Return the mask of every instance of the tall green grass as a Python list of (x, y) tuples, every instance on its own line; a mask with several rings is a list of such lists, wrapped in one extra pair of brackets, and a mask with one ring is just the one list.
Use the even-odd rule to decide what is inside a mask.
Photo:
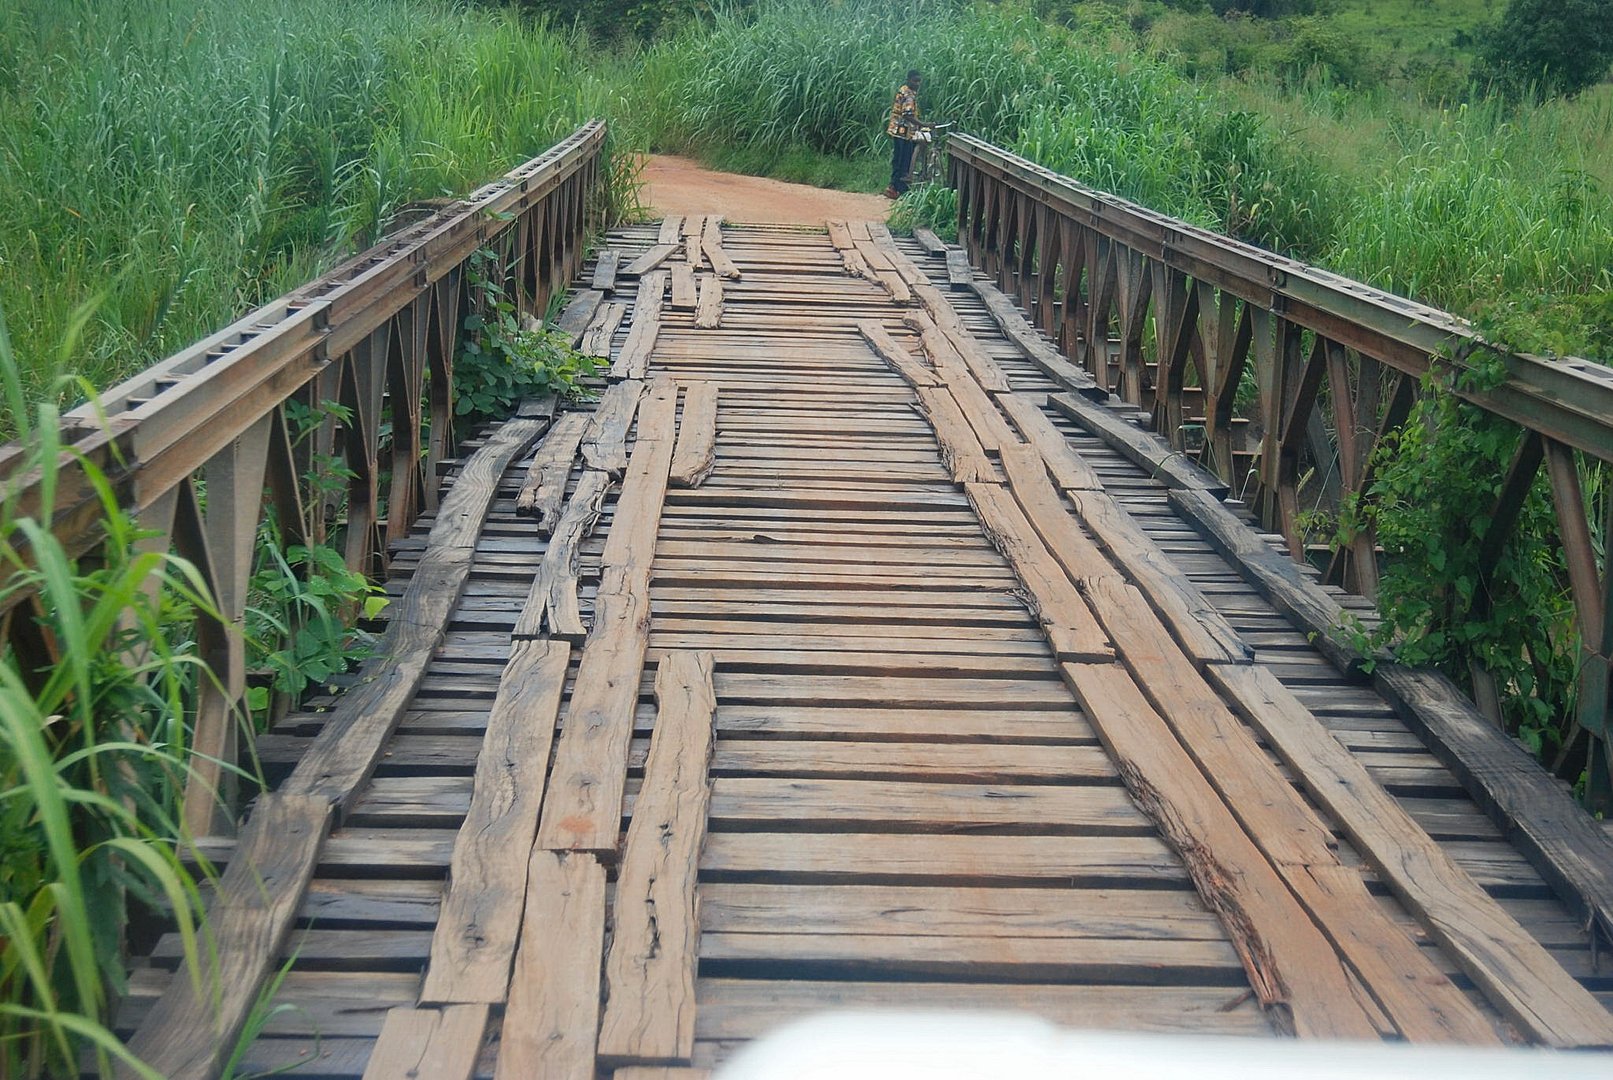
[(0, 302), (12, 313), (14, 338), (31, 398), (51, 386), (50, 354), (81, 304), (97, 298), (96, 312), (65, 367), (105, 386), (216, 328), (243, 310), (309, 279), (344, 250), (375, 240), (394, 212), (409, 201), (460, 194), (547, 147), (584, 119), (618, 111), (621, 74), (573, 33), (525, 20), (514, 11), (428, 0), (0, 0), (0, 187), (7, 195), (0, 221)]
[(1321, 170), (1251, 110), (1234, 108), (1182, 78), (1172, 67), (1138, 53), (1116, 52), (1067, 29), (1042, 22), (1023, 8), (926, 0), (903, 4), (857, 0), (825, 5), (803, 0), (772, 0), (747, 13), (728, 13), (648, 52), (644, 65), (651, 94), (648, 140), (696, 152), (740, 143), (781, 155), (799, 144), (832, 154), (884, 153), (883, 120), (892, 90), (910, 65), (925, 72), (924, 111), (1094, 184), (1198, 222), (1288, 248), (1329, 229), (1333, 210)]
[[(0, 606), (37, 596), (39, 636), (53, 645), (54, 660), (44, 664), (0, 648), (0, 1076), (77, 1075), (86, 1051), (105, 1074), (114, 1060), (153, 1080), (159, 1077), (134, 1059), (109, 1029), (112, 1005), (124, 982), (123, 934), (134, 902), (164, 909), (176, 919), (189, 959), (200, 955), (197, 936), (198, 893), (178, 854), (183, 837), (179, 807), (189, 743), (186, 713), (197, 679), (210, 677), (184, 637), (194, 611), (209, 608), (205, 586), (194, 566), (141, 544), (142, 534), (93, 467), (87, 467), (101, 494), (104, 543), (98, 558), (79, 564), (37, 519), (18, 515), (9, 499), (0, 503)], [(60, 443), (57, 410), (48, 402), (30, 407), (0, 314), (0, 389), (30, 452), (22, 467), (42, 470), (42, 519), (49, 521)]]

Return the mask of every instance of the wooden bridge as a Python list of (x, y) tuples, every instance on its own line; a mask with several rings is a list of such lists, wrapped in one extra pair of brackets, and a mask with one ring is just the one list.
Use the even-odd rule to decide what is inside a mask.
[[(333, 445), (374, 463), (384, 370), (417, 375), (391, 384), (392, 408), (451, 353), (457, 265), (472, 244), (503, 245), (513, 282), (533, 306), (578, 273), (561, 325), (610, 366), (594, 404), (536, 403), (453, 451), (446, 436), (407, 449), (445, 474), (441, 497), (412, 465), (389, 476), (425, 512), (371, 514), (352, 557), (368, 564), (388, 536), (386, 636), (344, 693), (303, 703), (256, 742), (272, 790), (258, 796), (238, 833), (202, 843), (225, 870), (213, 903), (217, 966), (190, 973), (170, 936), (136, 967), (119, 1025), (164, 1076), (215, 1076), (268, 986), (275, 1004), (240, 1066), (310, 1077), (696, 1077), (774, 1026), (823, 1008), (870, 1006), (1017, 1009), (1083, 1028), (1446, 1043), (1613, 1048), (1613, 977), (1597, 950), (1613, 920), (1613, 842), (1573, 800), (1444, 679), (1381, 659), (1370, 672), (1335, 629), (1344, 610), (1370, 620), (1369, 602), (1321, 582), (1229, 492), (1225, 474), (1247, 455), (1220, 400), (1233, 354), (1299, 364), (1271, 437), (1292, 468), (1322, 374), (1357, 379), (1375, 323), (1328, 313), (1323, 290), (1286, 304), (1268, 262), (1261, 310), (1185, 231), (1154, 251), (1163, 365), (1137, 354), (1147, 274), (1088, 206), (1084, 247), (1055, 199), (1030, 200), (1030, 166), (963, 139), (954, 155), (967, 249), (857, 221), (809, 229), (678, 218), (612, 229), (583, 260), (591, 130), (483, 201), (509, 199), (504, 223), (422, 225), (389, 255), (413, 267), (406, 302), (353, 304), (371, 320), (315, 374), (362, 408)], [(1129, 387), (1185, 422), (1211, 414), (1207, 470), (1149, 430), (1177, 430), (1109, 392)], [(1534, 437), (1553, 454), (1586, 450), (1568, 424)], [(1315, 362), (1281, 351), (1284, 331), (1316, 332)], [(1089, 329), (1130, 305), (1111, 350)], [(1176, 352), (1209, 378), (1168, 376)], [(1197, 268), (1178, 292), (1173, 252)]]

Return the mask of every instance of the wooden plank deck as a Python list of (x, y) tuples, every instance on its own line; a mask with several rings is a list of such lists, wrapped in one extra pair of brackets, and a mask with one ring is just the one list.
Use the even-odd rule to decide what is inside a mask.
[[(1171, 508), (1164, 485), (1044, 400), (1059, 391), (973, 292), (950, 290), (957, 261), (855, 224), (834, 234), (783, 227), (720, 227), (716, 218), (616, 230), (608, 275), (643, 275), (609, 346), (620, 375), (647, 381), (635, 429), (621, 393), (585, 436), (576, 421), (504, 466), (463, 587), (424, 675), (319, 851), (291, 930), (256, 967), (295, 962), (243, 1067), (308, 1078), (407, 1075), (410, 1061), (432, 1061), (435, 1075), (636, 1075), (633, 1069), (716, 1066), (742, 1042), (814, 1009), (863, 1005), (1011, 1008), (1086, 1027), (1267, 1036), (1285, 1033), (1613, 1045), (1613, 972), (1596, 966), (1583, 925), (1370, 685), (1348, 679)], [(1401, 876), (1374, 872), (1374, 844), (1405, 847), (1406, 837), (1363, 834), (1348, 807), (1298, 794), (1321, 768), (1362, 769), (1384, 792), (1375, 812), (1409, 817), (1420, 856), (1445, 874), (1433, 916)], [(575, 563), (578, 616), (593, 629), (552, 645), (525, 607), (550, 545), (517, 498), (575, 457), (563, 502), (541, 501), (548, 524), (583, 490), (560, 571)], [(684, 698), (690, 669), (709, 672), (715, 740), (706, 757), (686, 700), (647, 773), (661, 664), (680, 666)], [(259, 744), (270, 774), (283, 778), (347, 719), (339, 697), (288, 718)], [(1244, 723), (1251, 686), (1334, 737), (1345, 758), (1297, 757)], [(167, 939), (133, 976), (119, 1025), (149, 1038), (179, 950)], [(403, 596), (425, 569), (429, 518), (395, 552), (390, 589)], [(1272, 877), (1257, 897), (1213, 882), (1228, 864)], [(713, 299), (702, 316), (686, 302), (691, 254)], [(1001, 512), (1019, 535), (1005, 558), (982, 516)], [(1062, 599), (1039, 620), (1025, 604), (1040, 580)], [(1219, 723), (1227, 765), (1189, 733)], [(1083, 605), (1081, 644), (1059, 645), (1073, 605)], [(1167, 650), (1160, 664), (1127, 664), (1126, 645)], [(618, 860), (634, 891), (633, 910), (616, 911)], [(944, 294), (948, 307), (915, 329), (904, 321)], [(628, 831), (641, 796), (661, 827)], [(696, 850), (692, 899), (672, 874)], [(943, 456), (939, 435), (980, 443)], [(1252, 814), (1239, 792), (1257, 792), (1272, 812)], [(543, 782), (552, 742), (561, 749), (553, 786)], [(1132, 584), (1137, 622), (1118, 619)], [(1452, 935), (1466, 915), (1482, 933)]]

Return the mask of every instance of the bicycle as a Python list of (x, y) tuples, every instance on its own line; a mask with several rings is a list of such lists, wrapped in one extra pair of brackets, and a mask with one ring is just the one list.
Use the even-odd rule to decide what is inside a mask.
[(927, 125), (920, 130), (915, 138), (914, 152), (907, 179), (910, 186), (931, 183), (941, 179), (941, 163), (944, 158), (943, 148), (945, 135), (955, 125), (951, 122), (940, 122)]

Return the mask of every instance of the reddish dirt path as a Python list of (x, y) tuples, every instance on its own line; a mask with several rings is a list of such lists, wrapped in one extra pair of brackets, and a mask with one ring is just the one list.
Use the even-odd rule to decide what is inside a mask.
[(719, 213), (733, 222), (821, 225), (828, 218), (884, 220), (890, 204), (883, 196), (843, 192), (769, 179), (712, 171), (687, 158), (662, 155), (647, 155), (643, 175), (645, 186), (640, 198), (646, 208), (658, 215)]

